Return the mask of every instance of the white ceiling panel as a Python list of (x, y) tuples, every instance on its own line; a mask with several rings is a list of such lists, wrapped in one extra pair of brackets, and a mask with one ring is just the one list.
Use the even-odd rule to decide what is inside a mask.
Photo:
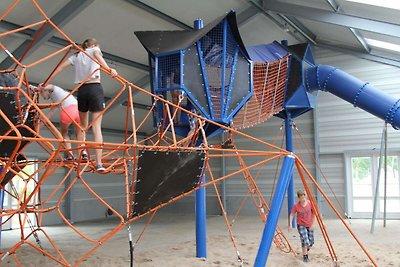
[[(376, 20), (383, 21), (396, 24), (400, 24), (400, 10), (397, 10), (386, 8), (371, 5), (367, 5), (343, 0), (337, 0), (340, 4), (345, 12), (348, 14)], [(376, 1), (379, 2), (379, 0)]]
[(145, 11), (122, 0), (115, 0), (111, 1), (105, 0), (97, 0), (88, 7), (62, 28), (67, 35), (75, 41), (80, 43), (89, 37), (95, 37), (100, 43), (101, 49), (112, 54), (139, 62), (144, 64), (148, 63), (147, 53), (134, 34), (134, 31), (153, 30), (175, 30), (179, 28)]
[(314, 34), (317, 36), (317, 44), (318, 40), (325, 41), (332, 43), (361, 48), (361, 46), (355, 37), (352, 33), (349, 28), (344, 27), (331, 24), (318, 22), (304, 19), (297, 19)]
[(332, 10), (332, 9), (329, 5), (327, 0), (278, 0), (277, 2), (287, 3), (292, 4), (298, 5), (311, 7), (321, 9), (328, 10)]
[[(44, 18), (38, 10), (31, 0), (21, 0), (13, 9), (4, 19), (6, 21), (21, 25), (26, 25), (34, 23), (44, 19)], [(36, 1), (46, 14), (51, 18), (55, 13), (69, 2), (69, 0), (57, 0), (53, 1), (47, 0), (36, 0)], [(0, 10), (0, 14), (3, 14), (16, 0), (1, 0)]]
[(250, 45), (267, 44), (272, 42), (276, 40), (279, 42), (284, 39), (288, 40), (289, 44), (297, 44), (299, 41), (272, 22), (269, 18), (262, 14), (258, 14), (245, 24), (239, 28), (241, 36), (245, 45)]
[(222, 1), (208, 0), (184, 0), (186, 1), (178, 0), (142, 0), (142, 2), (172, 17), (176, 18), (182, 22), (190, 26), (193, 26), (193, 21), (198, 18), (202, 18), (205, 24), (206, 24), (223, 15), (233, 9), (238, 13), (239, 13), (249, 7), (250, 5), (247, 1), (239, 0), (226, 0)]

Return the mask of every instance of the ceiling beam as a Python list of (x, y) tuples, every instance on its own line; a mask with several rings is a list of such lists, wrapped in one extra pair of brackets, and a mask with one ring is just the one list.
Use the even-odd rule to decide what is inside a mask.
[[(148, 71), (148, 66), (144, 64), (124, 58), (118, 56), (104, 51), (102, 50), (103, 56), (106, 60), (121, 64), (122, 65), (145, 71)], [(2, 20), (0, 23), (0, 28), (10, 31), (23, 27), (23, 26), (17, 24)], [(48, 40), (48, 43), (53, 44), (57, 46), (64, 47), (70, 44), (67, 40), (57, 37), (53, 36)], [(20, 35), (27, 39), (31, 39), (36, 35), (36, 31), (32, 29), (25, 29), (15, 34)]]
[(286, 15), (304, 18), (310, 20), (322, 22), (345, 27), (368, 31), (391, 36), (400, 37), (400, 25), (356, 16), (344, 14), (341, 14), (325, 10), (316, 8), (287, 3), (283, 3), (272, 0), (263, 0), (263, 6), (266, 10)]
[(239, 26), (243, 25), (247, 22), (253, 17), (259, 13), (260, 13), (259, 9), (252, 5), (250, 7), (241, 12), (237, 14), (236, 19), (237, 19), (237, 23)]
[[(358, 30), (353, 28), (349, 28), (352, 33), (357, 40), (367, 53), (370, 53), (371, 49), (362, 35)], [(345, 14), (344, 10), (341, 7), (336, 1), (337, 0), (325, 0), (333, 10), (335, 12), (339, 12), (343, 14)]]
[[(284, 31), (288, 31), (287, 33), (300, 42), (310, 41), (310, 43), (312, 39), (315, 42), (312, 37), (308, 37), (305, 33), (301, 32), (295, 28), (286, 21), (282, 15), (274, 13), (264, 9), (262, 3), (260, 5), (259, 1), (249, 0), (249, 3), (258, 9), (265, 16), (269, 19)], [(289, 30), (289, 26), (293, 29), (294, 30)]]
[[(15, 58), (20, 59), (24, 54), (28, 55), (32, 53), (37, 50), (40, 46), (48, 41), (57, 31), (53, 26), (46, 22), (42, 31), (36, 31), (34, 35), (32, 35), (32, 40), (26, 40), (17, 48), (11, 53)], [(50, 20), (60, 28), (62, 27), (70, 21), (92, 3), (95, 1), (93, 0), (71, 0), (53, 16)], [(0, 63), (0, 69), (4, 70), (9, 68), (15, 64), (11, 57), (8, 57)], [(35, 40), (33, 44), (33, 40)]]
[(368, 53), (366, 53), (362, 50), (356, 49), (349, 47), (337, 45), (336, 44), (334, 45), (322, 42), (318, 42), (318, 47), (340, 52), (344, 54), (347, 54), (352, 55), (356, 57), (375, 62), (395, 67), (400, 68), (400, 60), (396, 60), (395, 56), (391, 58), (385, 56), (375, 55)]
[(185, 30), (191, 30), (194, 28), (190, 26), (166, 14), (157, 9), (154, 8), (140, 1), (136, 0), (124, 0), (127, 2), (142, 9), (151, 14), (155, 15), (155, 16), (176, 26)]

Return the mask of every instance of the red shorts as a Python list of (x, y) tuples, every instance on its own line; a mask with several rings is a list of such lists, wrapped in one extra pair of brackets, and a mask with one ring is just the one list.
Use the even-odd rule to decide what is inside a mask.
[(74, 120), (79, 126), (80, 122), (80, 118), (79, 115), (78, 106), (74, 104), (66, 107), (61, 108), (60, 115), (60, 121), (61, 123), (69, 126), (71, 124), (72, 124)]

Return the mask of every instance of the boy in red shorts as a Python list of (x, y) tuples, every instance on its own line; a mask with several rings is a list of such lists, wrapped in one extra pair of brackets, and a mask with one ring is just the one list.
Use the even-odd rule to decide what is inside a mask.
[(313, 234), (314, 227), (315, 217), (311, 202), (307, 199), (306, 194), (304, 190), (298, 190), (297, 195), (299, 200), (293, 207), (289, 219), (289, 233), (292, 229), (292, 225), (293, 217), (297, 214), (297, 227), (300, 237), (302, 247), (303, 259), (304, 262), (309, 262), (308, 252), (314, 243), (314, 232)]

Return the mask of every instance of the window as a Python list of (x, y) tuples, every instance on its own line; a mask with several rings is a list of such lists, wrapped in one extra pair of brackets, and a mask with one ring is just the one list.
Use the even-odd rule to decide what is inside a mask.
[[(24, 167), (22, 171), (18, 174), (22, 175), (13, 177), (11, 181), (6, 186), (6, 190), (17, 196), (28, 197), (33, 191), (36, 185), (37, 176), (34, 177), (35, 181), (31, 179), (27, 180), (28, 177), (33, 175), (37, 167), (36, 164), (29, 164)], [(3, 205), (5, 209), (18, 209), (18, 199), (9, 195), (10, 194), (5, 194), (4, 202)], [(19, 218), (18, 215), (14, 215), (5, 225), (4, 224), (2, 230), (9, 229), (16, 229), (20, 228)], [(36, 225), (36, 218), (33, 213), (28, 214), (28, 220), (33, 224), (31, 225)], [(37, 204), (37, 194), (31, 198), (28, 205), (31, 207)], [(7, 220), (8, 217), (3, 217), (3, 222)], [(23, 220), (24, 215), (21, 215), (21, 219)], [(29, 226), (28, 224), (25, 226)]]
[[(376, 190), (377, 175), (379, 166), (379, 156), (351, 156), (347, 162), (350, 166), (347, 180), (348, 212), (353, 218), (369, 218), (372, 216), (374, 201), (374, 197)], [(399, 156), (395, 155), (387, 156), (387, 186), (386, 193), (387, 197), (386, 206), (387, 218), (400, 218), (400, 190), (399, 167)], [(384, 209), (384, 169), (382, 168), (380, 173), (379, 194), (379, 203), (377, 209), (377, 217), (382, 217)]]

